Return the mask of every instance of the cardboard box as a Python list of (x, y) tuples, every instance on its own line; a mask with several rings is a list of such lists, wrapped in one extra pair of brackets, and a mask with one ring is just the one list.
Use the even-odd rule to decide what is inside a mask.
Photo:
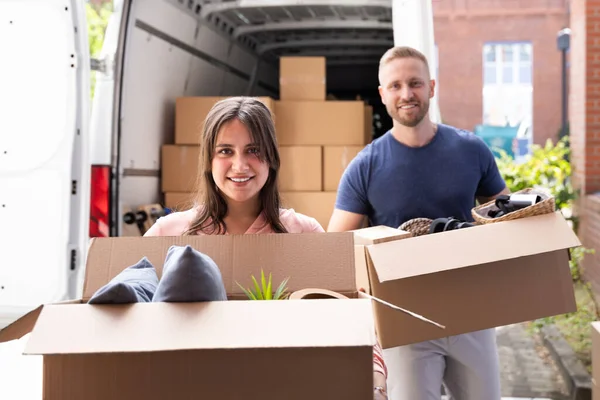
[(364, 143), (367, 144), (371, 142), (373, 138), (373, 107), (369, 105), (365, 105), (365, 139)]
[(280, 57), (280, 69), (279, 73), (280, 89), (280, 96), (281, 100), (308, 100), (321, 101), (325, 100), (326, 92), (326, 57)]
[[(181, 97), (176, 99), (175, 112), (175, 144), (186, 145), (200, 145), (200, 139), (203, 127), (204, 121), (208, 113), (215, 103), (229, 97), (223, 96), (208, 96), (204, 97)], [(256, 97), (261, 101), (274, 113), (274, 100), (269, 97)]]
[(321, 191), (323, 188), (322, 176), (323, 178), (323, 150), (321, 146), (280, 146), (279, 150), (281, 162), (281, 167), (279, 173), (279, 191)]
[(237, 399), (256, 393), (262, 398), (273, 400), (283, 398), (297, 400), (325, 398), (363, 399), (372, 398), (372, 351), (375, 339), (371, 301), (362, 299), (336, 300), (233, 301), (190, 303), (139, 303), (127, 305), (82, 305), (103, 285), (125, 268), (146, 255), (160, 276), (167, 249), (172, 245), (190, 245), (210, 256), (219, 266), (230, 298), (243, 298), (236, 281), (246, 287), (251, 286), (250, 273), (259, 276), (261, 268), (272, 273), (274, 285), (289, 276), (289, 289), (324, 288), (356, 297), (352, 233), (327, 233), (262, 235), (235, 235), (123, 238), (93, 238), (88, 254), (83, 299), (78, 302), (42, 306), (0, 332), (0, 342), (32, 332), (24, 353), (43, 355), (44, 396), (46, 400), (196, 398), (199, 392), (206, 398)]
[(323, 153), (323, 187), (325, 191), (337, 191), (340, 180), (344, 172), (348, 165), (365, 146), (325, 146)]
[(334, 209), (337, 193), (335, 192), (281, 192), (282, 206), (285, 208), (291, 208), (300, 213), (316, 219), (325, 231), (326, 230), (330, 219)]
[(163, 145), (161, 151), (161, 184), (162, 192), (192, 192), (196, 190), (198, 175), (200, 148), (199, 146), (178, 145)]
[(188, 210), (193, 207), (195, 199), (196, 193), (190, 192), (165, 192), (164, 195), (164, 206), (173, 210), (178, 211), (183, 211)]
[[(600, 381), (600, 321), (596, 321), (591, 324), (591, 330), (592, 352), (592, 379), (596, 382), (596, 386)], [(594, 400), (597, 396), (600, 400), (600, 388), (594, 394)]]
[(446, 326), (442, 329), (377, 303), (374, 304), (377, 331), (383, 348), (388, 348), (557, 315), (577, 311), (569, 265), (569, 248), (580, 246), (578, 238), (561, 214), (557, 212), (550, 214), (433, 234), (367, 245), (357, 245), (357, 276), (368, 276), (367, 288), (372, 295)]
[(364, 103), (360, 101), (287, 101), (275, 101), (277, 143), (282, 146), (339, 145), (365, 145), (365, 119)]

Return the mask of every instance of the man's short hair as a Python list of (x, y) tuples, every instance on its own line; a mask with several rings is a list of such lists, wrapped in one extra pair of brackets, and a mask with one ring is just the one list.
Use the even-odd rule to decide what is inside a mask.
[(428, 61), (426, 57), (423, 53), (416, 49), (411, 47), (405, 46), (396, 46), (387, 50), (383, 55), (380, 60), (379, 67), (379, 71), (381, 71), (382, 67), (392, 61), (396, 59), (403, 58), (415, 58), (421, 60), (425, 65), (429, 75), (429, 65)]

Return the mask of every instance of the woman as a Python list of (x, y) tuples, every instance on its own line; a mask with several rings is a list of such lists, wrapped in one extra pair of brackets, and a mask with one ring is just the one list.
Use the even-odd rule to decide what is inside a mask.
[[(280, 161), (273, 120), (269, 109), (259, 100), (248, 97), (234, 97), (217, 102), (208, 114), (203, 127), (200, 160), (199, 188), (197, 194), (195, 207), (186, 211), (173, 213), (161, 218), (146, 232), (144, 236), (168, 236), (210, 234), (244, 234), (325, 232), (315, 219), (296, 212), (292, 209), (281, 209), (277, 183)], [(375, 399), (385, 399), (386, 376), (387, 372), (379, 344), (374, 347), (374, 369)]]

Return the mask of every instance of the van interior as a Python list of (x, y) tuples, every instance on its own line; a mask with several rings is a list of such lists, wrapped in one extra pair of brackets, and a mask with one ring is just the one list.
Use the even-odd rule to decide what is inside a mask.
[[(114, 121), (112, 126), (105, 123), (92, 126), (92, 136), (98, 145), (92, 148), (92, 163), (98, 165), (110, 163), (114, 169), (111, 185), (111, 236), (121, 235), (123, 207), (162, 202), (160, 187), (160, 149), (163, 144), (173, 143), (175, 103), (176, 98), (186, 96), (229, 96), (242, 95), (279, 97), (279, 57), (284, 56), (326, 56), (326, 85), (327, 99), (348, 100), (361, 99), (373, 107), (373, 136), (377, 137), (391, 127), (391, 121), (379, 99), (377, 73), (379, 57), (393, 44), (392, 17), (392, 2), (376, 0), (350, 1), (264, 1), (134, 0), (124, 0), (116, 14), (120, 14), (120, 24), (109, 25), (105, 47), (110, 51), (110, 39), (121, 41), (115, 59), (114, 83), (105, 77), (98, 79), (92, 120)], [(100, 156), (107, 137), (111, 137), (111, 158)], [(114, 85), (114, 93), (101, 86)]]

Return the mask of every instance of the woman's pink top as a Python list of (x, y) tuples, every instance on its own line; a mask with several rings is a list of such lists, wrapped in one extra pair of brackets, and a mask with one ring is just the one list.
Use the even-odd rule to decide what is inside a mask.
[[(196, 214), (196, 209), (192, 209), (185, 211), (172, 213), (158, 219), (154, 225), (143, 236), (180, 236), (188, 229)], [(289, 233), (325, 232), (316, 219), (296, 212), (292, 209), (280, 209), (280, 220)], [(272, 229), (267, 223), (262, 213), (259, 216), (246, 232), (246, 234), (259, 234), (274, 233)], [(387, 369), (383, 357), (382, 350), (378, 342), (375, 343), (373, 357), (374, 365), (374, 370), (383, 374), (387, 379)]]
[[(196, 209), (192, 209), (185, 211), (172, 213), (158, 219), (156, 223), (148, 230), (144, 236), (180, 236), (187, 230), (196, 215)], [(289, 233), (324, 232), (324, 230), (319, 223), (315, 219), (296, 212), (292, 209), (280, 209), (280, 220)], [(248, 234), (254, 234), (273, 233), (272, 228), (267, 223), (262, 213), (258, 217), (245, 233)]]

